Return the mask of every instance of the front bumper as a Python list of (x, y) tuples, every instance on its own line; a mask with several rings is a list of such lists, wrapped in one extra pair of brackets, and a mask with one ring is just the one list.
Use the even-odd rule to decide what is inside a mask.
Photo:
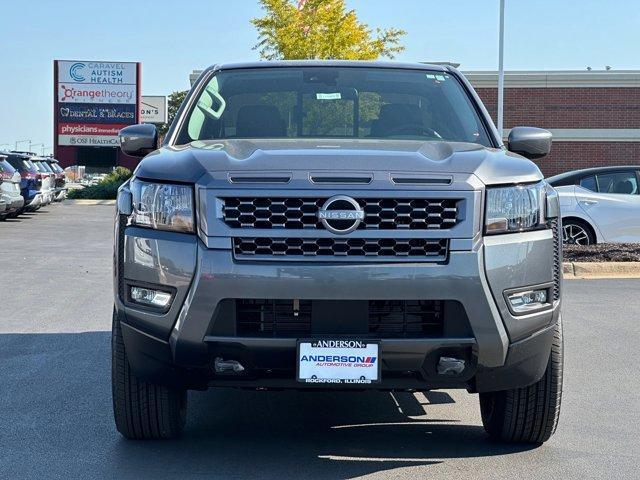
[[(158, 382), (194, 388), (213, 386), (232, 386), (250, 388), (328, 388), (295, 382), (296, 342), (290, 338), (258, 338), (211, 334), (220, 318), (215, 313), (223, 300), (235, 298), (285, 298), (328, 300), (449, 300), (459, 302), (464, 308), (472, 331), (470, 335), (433, 338), (381, 338), (382, 382), (373, 388), (400, 389), (466, 388), (471, 391), (489, 391), (528, 385), (540, 378), (546, 365), (551, 345), (553, 327), (559, 314), (560, 302), (556, 300), (550, 310), (518, 317), (510, 313), (503, 296), (505, 290), (533, 285), (552, 285), (554, 240), (550, 230), (485, 238), (468, 251), (452, 251), (446, 264), (417, 263), (368, 263), (364, 264), (249, 262), (235, 260), (230, 250), (210, 248), (194, 236), (127, 227), (124, 233), (116, 273), (116, 308), (123, 327), (123, 335), (131, 366), (138, 375)], [(127, 285), (135, 284), (169, 286), (175, 291), (173, 301), (167, 313), (159, 313), (123, 303), (123, 292)], [(455, 378), (437, 375), (435, 364), (440, 356), (452, 352), (467, 359), (467, 369)], [(216, 355), (239, 360), (249, 368), (241, 376), (230, 377), (213, 373), (212, 363)]]
[[(337, 386), (305, 384), (296, 381), (291, 367), (287, 375), (269, 368), (251, 369), (239, 376), (211, 375), (212, 364), (201, 367), (187, 367), (179, 365), (175, 362), (169, 342), (158, 339), (123, 322), (122, 331), (130, 365), (139, 377), (157, 383), (176, 387), (202, 390), (211, 387), (226, 387), (250, 389), (325, 389), (360, 390), (364, 388), (380, 390), (423, 391), (444, 388), (465, 389), (473, 393), (497, 391), (528, 386), (539, 380), (546, 369), (554, 334), (554, 325), (548, 326), (528, 337), (509, 345), (503, 366), (490, 368), (471, 363), (462, 374), (453, 377), (438, 375), (433, 365), (442, 353), (473, 351), (474, 339), (464, 339), (420, 340), (388, 339), (380, 341), (382, 362), (381, 383), (366, 386), (345, 384)], [(207, 339), (215, 352), (235, 352), (234, 358), (246, 366), (251, 366), (254, 360), (275, 363), (287, 362), (293, 366), (296, 361), (296, 341), (291, 339), (272, 339), (268, 341), (257, 341), (253, 339), (223, 338)], [(120, 310), (121, 322), (126, 318)]]

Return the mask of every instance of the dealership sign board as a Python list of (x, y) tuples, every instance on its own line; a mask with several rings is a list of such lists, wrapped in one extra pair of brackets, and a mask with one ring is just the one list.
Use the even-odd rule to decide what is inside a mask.
[(141, 123), (167, 123), (167, 109), (166, 107), (167, 101), (165, 96), (141, 96), (140, 109), (139, 116)]
[(121, 128), (139, 122), (140, 63), (133, 62), (59, 61), (54, 61), (55, 95), (55, 108), (54, 115), (56, 144), (62, 146), (118, 146), (118, 133)]

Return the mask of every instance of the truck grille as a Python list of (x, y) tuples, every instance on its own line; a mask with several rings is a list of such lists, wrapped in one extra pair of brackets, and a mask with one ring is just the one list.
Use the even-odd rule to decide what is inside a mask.
[[(223, 198), (223, 220), (231, 228), (284, 229), (324, 229), (323, 225), (318, 221), (317, 214), (327, 198), (298, 198), (234, 197), (232, 198)], [(355, 198), (365, 213), (365, 217), (358, 229), (405, 230), (450, 229), (458, 223), (458, 199), (436, 199), (410, 198), (404, 199), (382, 198)]]
[[(413, 337), (438, 337), (444, 334), (444, 302), (439, 300), (385, 300), (357, 301), (346, 300), (336, 302), (336, 307), (361, 313), (366, 322), (361, 323), (355, 322), (347, 329), (343, 329), (341, 335), (366, 335), (372, 337), (392, 338)], [(315, 300), (286, 300), (236, 299), (236, 332), (237, 336), (260, 337), (292, 337), (309, 336), (318, 332), (324, 335), (335, 335), (325, 330), (321, 324), (326, 319), (313, 317)]]
[(448, 239), (430, 239), (418, 238), (396, 239), (387, 238), (381, 239), (357, 238), (283, 238), (261, 237), (242, 237), (232, 239), (235, 256), (292, 256), (307, 257), (330, 256), (342, 256), (351, 257), (355, 256), (372, 257), (410, 257), (418, 259), (427, 259), (431, 261), (442, 261), (446, 259), (448, 248)]
[(385, 301), (369, 301), (369, 333), (376, 334), (380, 336), (441, 336), (443, 332), (443, 303), (439, 301), (403, 301), (399, 300)]
[(298, 309), (294, 313), (294, 300), (272, 300), (245, 299), (236, 301), (236, 330), (238, 336), (297, 336), (311, 334), (311, 300), (299, 300)]

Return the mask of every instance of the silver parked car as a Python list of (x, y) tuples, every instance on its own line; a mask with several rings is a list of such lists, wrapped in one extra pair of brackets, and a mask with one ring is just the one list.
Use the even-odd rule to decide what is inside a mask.
[(635, 165), (592, 168), (567, 172), (548, 179), (549, 183), (556, 188), (560, 198), (562, 217), (564, 242), (569, 244), (588, 245), (598, 243), (640, 243), (640, 166)]
[(47, 205), (51, 203), (55, 200), (56, 193), (55, 184), (55, 174), (50, 170), (46, 164), (45, 159), (37, 156), (30, 159), (33, 164), (38, 170), (38, 175), (42, 183), (41, 189), (42, 197), (42, 204)]
[(2, 200), (0, 203), (4, 203), (5, 209), (0, 214), (0, 219), (4, 219), (8, 217), (16, 216), (20, 211), (24, 204), (24, 199), (21, 194), (21, 177), (19, 172), (11, 166), (4, 155), (0, 155), (0, 196)]

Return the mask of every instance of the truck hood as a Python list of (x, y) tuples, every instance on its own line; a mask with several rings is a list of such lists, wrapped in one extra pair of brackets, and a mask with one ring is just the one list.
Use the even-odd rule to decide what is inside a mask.
[(280, 172), (295, 171), (332, 172), (368, 172), (381, 171), (438, 174), (473, 174), (486, 185), (541, 181), (543, 175), (534, 163), (518, 155), (496, 148), (485, 148), (478, 144), (437, 141), (428, 142), (407, 140), (264, 139), (260, 140), (230, 140), (198, 142), (176, 147), (164, 147), (147, 156), (139, 165), (135, 172), (137, 177), (153, 180), (195, 182), (207, 173), (215, 177), (216, 172)]

